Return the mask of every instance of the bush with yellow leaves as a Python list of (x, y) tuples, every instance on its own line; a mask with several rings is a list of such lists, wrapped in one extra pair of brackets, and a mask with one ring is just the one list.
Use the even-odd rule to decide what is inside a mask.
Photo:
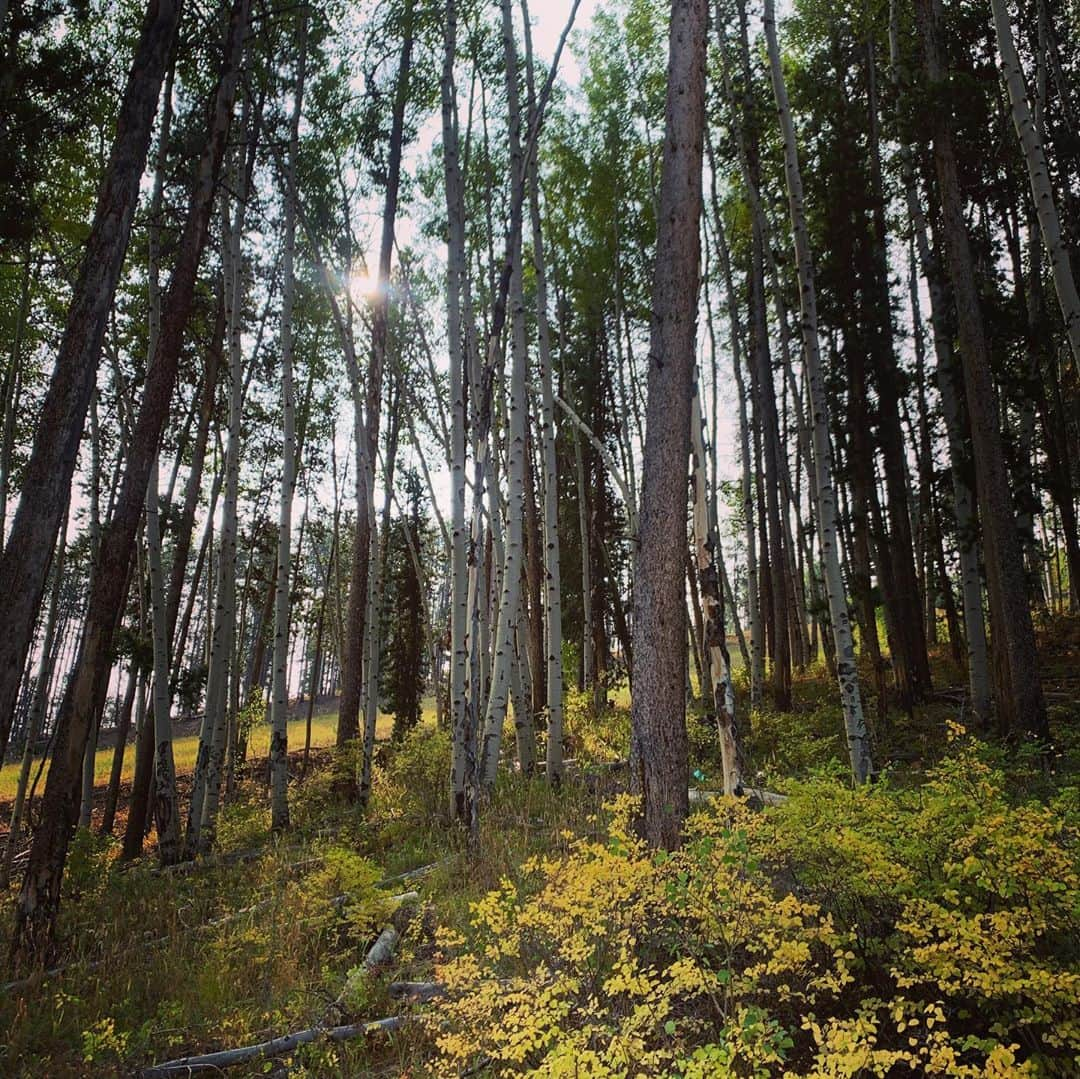
[(760, 814), (730, 799), (690, 819), (683, 848), (673, 854), (650, 852), (632, 831), (635, 803), (625, 795), (610, 804), (606, 840), (576, 839), (564, 857), (534, 859), (473, 907), (467, 934), (441, 933), (439, 976), (448, 994), (428, 1019), (445, 1075), (487, 1061), (494, 1073), (555, 1076), (822, 1077), (917, 1075), (964, 1077), (1080, 1075), (1080, 898), (1074, 813), (1067, 809), (1068, 792), (1053, 806), (1008, 803), (1000, 774), (967, 741), (960, 742), (922, 790), (906, 793), (881, 786), (853, 792), (826, 778), (795, 787), (786, 806)]

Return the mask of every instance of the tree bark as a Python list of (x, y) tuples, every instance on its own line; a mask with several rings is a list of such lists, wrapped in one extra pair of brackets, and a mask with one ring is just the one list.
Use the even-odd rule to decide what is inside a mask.
[(183, 335), (192, 306), (197, 271), (213, 203), (216, 182), (227, 139), (244, 32), (247, 23), (248, 0), (235, 0), (230, 16), (222, 72), (215, 95), (206, 147), (201, 157), (165, 303), (161, 336), (148, 374), (119, 497), (102, 543), (101, 557), (91, 593), (82, 648), (57, 718), (57, 742), (43, 800), (43, 823), (35, 839), (17, 907), (11, 950), (12, 964), (46, 962), (55, 950), (55, 922), (60, 900), (60, 887), (78, 801), (78, 769), (94, 716), (107, 690), (108, 656), (122, 604), (130, 556), (142, 511), (151, 463), (155, 457), (174, 388)]
[(40, 416), (29, 462), (24, 470), (20, 500), (0, 563), (0, 595), (5, 596), (5, 631), (0, 637), (0, 761), (4, 758), (23, 670), (44, 588), (58, 528), (66, 505), (90, 399), (94, 389), (105, 328), (125, 256), (162, 83), (181, 12), (182, 0), (152, 0), (145, 14), (119, 111), (116, 133), (99, 191), (93, 223), (85, 246), (63, 336)]
[(672, 0), (669, 36), (666, 116), (652, 308), (640, 522), (635, 581), (634, 653), (635, 671), (631, 713), (631, 772), (633, 792), (642, 799), (642, 831), (650, 845), (670, 849), (677, 845), (688, 808), (688, 743), (685, 723), (686, 613), (684, 594), (687, 487), (699, 269), (707, 14), (705, 0)]
[(977, 496), (983, 528), (992, 624), (1005, 662), (1000, 665), (997, 704), (999, 727), (1010, 732), (1025, 729), (1044, 741), (1049, 733), (1019, 539), (1017, 534), (993, 386), (989, 352), (978, 294), (953, 141), (953, 123), (946, 108), (943, 88), (947, 78), (940, 41), (939, 16), (935, 0), (916, 0), (916, 13), (924, 50), (927, 79), (937, 95), (929, 116), (941, 205), (947, 262), (956, 306), (960, 348), (975, 460)]
[(869, 741), (864, 718), (850, 622), (840, 565), (837, 529), (836, 499), (832, 476), (832, 450), (829, 440), (828, 404), (821, 365), (813, 260), (810, 248), (796, 138), (782, 69), (776, 30), (773, 0), (765, 0), (764, 25), (773, 88), (784, 146), (785, 173), (799, 287), (804, 354), (813, 420), (813, 438), (817, 491), (819, 536), (835, 647), (837, 672), (852, 772), (857, 784), (868, 781), (872, 767)]
[(297, 472), (296, 411), (293, 368), (296, 223), (295, 204), (299, 130), (305, 82), (307, 55), (307, 12), (300, 12), (299, 40), (287, 163), (287, 181), (284, 193), (285, 223), (280, 341), (282, 379), (283, 452), (280, 498), (274, 616), (274, 646), (271, 703), (271, 736), (269, 756), (271, 795), (272, 832), (281, 832), (289, 826), (288, 788), (288, 700), (287, 661), (289, 637), (292, 540), (292, 508)]

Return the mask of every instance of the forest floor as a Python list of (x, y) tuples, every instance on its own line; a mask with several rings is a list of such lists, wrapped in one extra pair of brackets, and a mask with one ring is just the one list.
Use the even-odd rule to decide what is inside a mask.
[[(1043, 660), (1057, 745), (1051, 764), (1026, 747), (985, 744), (960, 733), (959, 673), (943, 653), (934, 659), (939, 695), (910, 716), (892, 712), (875, 732), (881, 779), (872, 789), (850, 791), (835, 687), (821, 669), (797, 676), (794, 713), (754, 713), (746, 751), (755, 784), (789, 795), (786, 805), (758, 813), (725, 802), (697, 814), (691, 863), (645, 856), (619, 828), (625, 773), (608, 765), (626, 757), (630, 721), (622, 692), (599, 718), (574, 694), (567, 708), (567, 735), (577, 762), (561, 791), (504, 771), (471, 845), (446, 806), (447, 740), (430, 722), (401, 745), (380, 744), (371, 805), (366, 812), (337, 799), (331, 781), (332, 753), (322, 750), (290, 787), (292, 829), (272, 842), (263, 770), (250, 768), (220, 820), (217, 856), (183, 873), (158, 872), (151, 852), (134, 866), (119, 863), (117, 841), (82, 830), (74, 842), (62, 903), (63, 970), (0, 993), (0, 1073), (6, 1076), (131, 1075), (157, 1061), (249, 1045), (310, 1027), (403, 1017), (401, 1025), (339, 1040), (324, 1036), (287, 1054), (230, 1068), (226, 1075), (389, 1076), (520, 1074), (544, 1063), (556, 1075), (614, 1075), (888, 1075), (886, 1051), (903, 1075), (1080, 1075), (1080, 1031), (1074, 1008), (1080, 981), (1080, 696), (1073, 687), (1080, 656), (1080, 623), (1070, 621), (1043, 635)], [(733, 871), (739, 886), (709, 894), (710, 908), (740, 902), (703, 946), (699, 922), (668, 905), (700, 876), (711, 885)], [(670, 972), (672, 956), (703, 963), (733, 925), (747, 936), (727, 943), (722, 992), (696, 997)], [(689, 720), (695, 785), (714, 788), (719, 771), (712, 725), (695, 712)], [(448, 1002), (404, 1003), (391, 989), (402, 981), (449, 984)], [(936, 963), (953, 953), (964, 970), (922, 970), (918, 923), (937, 927)], [(367, 972), (361, 960), (387, 923), (402, 933), (393, 957)], [(945, 1020), (892, 1036), (940, 1004), (948, 1017), (955, 1071), (941, 1064)], [(958, 890), (969, 918), (954, 941), (937, 911)], [(996, 953), (997, 989), (986, 989), (976, 975), (987, 953)], [(647, 939), (652, 949), (634, 974), (625, 965)], [(753, 963), (764, 941), (770, 950), (771, 974)], [(1008, 928), (978, 920), (1009, 909)], [(290, 725), (290, 745), (302, 744), (303, 721)], [(993, 864), (992, 887), (970, 866)], [(0, 911), (6, 936), (14, 888)], [(720, 1064), (715, 1043), (739, 1065)], [(1020, 928), (1034, 921), (1029, 948)], [(415, 888), (416, 901), (390, 898)], [(890, 1021), (866, 1017), (880, 1006)], [(332, 735), (332, 717), (316, 726)]]

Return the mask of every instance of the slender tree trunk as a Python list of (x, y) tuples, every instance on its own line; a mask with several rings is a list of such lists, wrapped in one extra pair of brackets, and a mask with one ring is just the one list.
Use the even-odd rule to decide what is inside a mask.
[(293, 318), (295, 284), (294, 267), (296, 236), (295, 194), (299, 135), (307, 60), (307, 9), (300, 12), (299, 41), (287, 164), (288, 176), (284, 193), (285, 224), (280, 342), (282, 375), (283, 453), (279, 516), (274, 626), (273, 685), (271, 697), (271, 736), (269, 757), (270, 761), (272, 829), (276, 834), (289, 827), (287, 722), (288, 715), (287, 656), (289, 639), (292, 506), (295, 489), (297, 465), (296, 418), (293, 366), (294, 335)]
[(591, 687), (594, 669), (593, 645), (594, 641), (593, 624), (590, 542), (584, 465), (580, 438), (575, 430), (574, 445), (577, 486), (581, 565), (581, 579), (583, 624), (581, 658), (581, 677), (579, 690), (584, 691)]
[(452, 738), (451, 791), (455, 817), (471, 831), (475, 815), (475, 795), (474, 780), (476, 745), (465, 694), (469, 664), (468, 535), (465, 522), (466, 352), (463, 341), (461, 293), (466, 274), (464, 190), (459, 157), (458, 123), (454, 74), (457, 28), (456, 0), (447, 0), (444, 33), (444, 59), (441, 82), (443, 153), (448, 222), (447, 297), (447, 321), (451, 406), (451, 556), (450, 707)]
[(634, 793), (642, 798), (642, 831), (650, 845), (669, 849), (677, 845), (688, 808), (688, 747), (685, 720), (686, 619), (684, 593), (687, 487), (699, 269), (707, 14), (705, 0), (673, 0), (671, 7), (666, 116), (651, 324), (645, 440), (635, 587), (634, 647), (635, 671), (631, 718), (631, 782)]
[[(942, 106), (931, 111), (930, 118), (948, 265), (958, 317), (958, 332), (976, 468), (976, 486), (984, 537), (992, 623), (1004, 657), (997, 703), (999, 725), (1005, 730), (1026, 729), (1045, 741), (1049, 736), (1045, 701), (1043, 696), (1019, 539), (1015, 529), (1011, 495), (995, 403), (989, 353), (979, 301), (954, 148), (951, 118)], [(935, 0), (916, 0), (916, 12), (925, 55), (926, 73), (932, 88), (940, 89), (946, 79)]]
[(819, 536), (835, 647), (837, 672), (852, 770), (856, 783), (868, 781), (872, 767), (868, 734), (865, 725), (850, 622), (840, 566), (835, 493), (832, 476), (832, 451), (829, 441), (828, 404), (821, 365), (813, 262), (806, 220), (796, 138), (782, 68), (776, 30), (773, 0), (765, 0), (764, 25), (773, 87), (784, 146), (785, 174), (799, 285), (802, 334), (812, 413), (814, 418), (813, 437), (817, 490)]
[(49, 686), (54, 666), (54, 640), (57, 634), (58, 613), (62, 591), (67, 544), (66, 537), (68, 511), (66, 509), (57, 540), (57, 550), (53, 567), (53, 578), (35, 686), (27, 721), (25, 739), (8, 837), (5, 847), (3, 867), (0, 871), (0, 894), (5, 894), (9, 885), (13, 858), (20, 841), (26, 818), (26, 800), (30, 771), (37, 742), (43, 730), (49, 699)]
[[(366, 421), (363, 432), (357, 428), (357, 519), (347, 623), (347, 638), (337, 736), (338, 747), (344, 746), (358, 735), (364, 674), (363, 663), (371, 545), (373, 496), (366, 493), (373, 482), (378, 448), (383, 374), (386, 361), (387, 340), (388, 286), (399, 192), (404, 125), (413, 47), (411, 2), (406, 2), (405, 27), (394, 99), (376, 293), (372, 314), (372, 351), (366, 386)], [(358, 794), (357, 781), (353, 777), (347, 785), (352, 794)]]
[(713, 189), (713, 216), (724, 283), (727, 293), (732, 357), (738, 404), (741, 469), (741, 498), (745, 530), (749, 635), (750, 708), (760, 707), (764, 676), (763, 646), (757, 559), (757, 544), (753, 495), (750, 425), (747, 408), (748, 398), (742, 363), (742, 335), (728, 249), (722, 226), (717, 198)]
[[(536, 294), (537, 324), (540, 368), (540, 430), (542, 461), (543, 501), (544, 634), (547, 737), (546, 758), (546, 778), (551, 785), (559, 785), (563, 775), (563, 698), (561, 572), (558, 526), (558, 475), (550, 324), (548, 320), (547, 279), (539, 201), (539, 185), (535, 155), (528, 160), (531, 231)], [(535, 101), (530, 101), (531, 126), (535, 126)]]
[(118, 802), (122, 773), (131, 721), (133, 713), (136, 687), (138, 682), (138, 670), (133, 664), (129, 671), (124, 696), (119, 703), (115, 733), (116, 740), (100, 830), (100, 835), (112, 835)]
[(709, 496), (706, 462), (706, 445), (699, 390), (694, 394), (692, 412), (693, 496), (693, 529), (696, 560), (704, 618), (703, 644), (708, 671), (709, 699), (715, 716), (722, 757), (724, 794), (733, 795), (741, 793), (742, 763), (734, 695), (726, 637), (723, 594), (716, 556), (719, 546), (714, 506)]
[[(900, 151), (902, 180), (921, 270), (927, 281), (930, 299), (930, 314), (937, 365), (936, 376), (948, 438), (954, 507), (957, 524), (962, 598), (972, 710), (979, 725), (985, 727), (990, 719), (989, 662), (983, 609), (977, 522), (975, 516), (974, 494), (968, 481), (965, 445), (967, 438), (966, 424), (960, 405), (963, 387), (953, 350), (953, 335), (948, 323), (941, 268), (931, 249), (926, 220), (918, 194), (913, 157), (901, 123)], [(890, 7), (890, 61), (898, 105), (903, 101), (905, 86), (904, 74), (900, 64), (900, 43), (896, 0), (892, 0)]]
[(57, 719), (57, 742), (43, 801), (43, 825), (35, 840), (18, 904), (11, 949), (12, 964), (46, 962), (54, 951), (54, 931), (66, 855), (76, 811), (78, 766), (85, 748), (94, 715), (107, 690), (108, 655), (119, 616), (133, 543), (144, 503), (147, 482), (172, 397), (184, 331), (193, 302), (196, 276), (212, 207), (217, 177), (227, 138), (244, 31), (247, 23), (247, 0), (236, 0), (232, 9), (224, 52), (225, 60), (215, 97), (207, 145), (201, 157), (169, 289), (165, 299), (162, 332), (148, 373), (120, 494), (102, 545), (100, 562), (90, 597), (84, 642)]
[(146, 11), (118, 115), (116, 134), (99, 191), (94, 219), (84, 251), (62, 341), (40, 416), (30, 459), (24, 471), (19, 505), (0, 562), (0, 594), (5, 597), (5, 631), (0, 637), (0, 761), (4, 758), (23, 670), (46, 581), (50, 561), (76, 463), (86, 413), (95, 384), (104, 332), (126, 251), (163, 77), (180, 16), (181, 0), (154, 0)]
[[(527, 351), (524, 296), (522, 277), (521, 225), (511, 232), (510, 258), (512, 265), (509, 290), (511, 329), (511, 367), (508, 430), (508, 490), (507, 523), (500, 603), (495, 645), (495, 659), (481, 751), (481, 773), (484, 784), (489, 788), (494, 785), (508, 700), (514, 635), (520, 609), (521, 573), (523, 546), (523, 512), (527, 414)], [(521, 116), (518, 99), (517, 60), (510, 0), (501, 0), (503, 47), (509, 114), (510, 142), (510, 174), (515, 187), (521, 186), (525, 177), (525, 162), (521, 145)]]

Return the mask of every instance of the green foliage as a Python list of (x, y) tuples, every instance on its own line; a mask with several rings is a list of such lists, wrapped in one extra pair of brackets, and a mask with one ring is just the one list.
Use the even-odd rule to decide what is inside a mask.
[(448, 812), (450, 761), (451, 748), (449, 732), (434, 726), (423, 726), (410, 729), (375, 779), (376, 797), (383, 803), (394, 807), (396, 812), (422, 818), (445, 818)]

